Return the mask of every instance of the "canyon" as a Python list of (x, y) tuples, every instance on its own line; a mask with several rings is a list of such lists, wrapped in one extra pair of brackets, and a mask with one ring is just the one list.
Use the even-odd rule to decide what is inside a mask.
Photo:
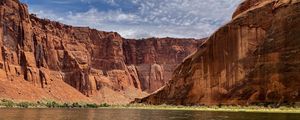
[(244, 0), (234, 13), (230, 22), (217, 30), (214, 34), (209, 37), (207, 41), (202, 44), (194, 54), (185, 59), (183, 63), (176, 69), (172, 76), (172, 80), (160, 90), (145, 98), (137, 100), (134, 102), (158, 105), (159, 104), (184, 105), (256, 105), (260, 103), (291, 104), (296, 103), (300, 101), (300, 22), (300, 0)]
[(87, 102), (117, 104), (121, 104), (128, 103), (136, 98), (141, 98), (155, 91), (165, 85), (172, 78), (172, 73), (175, 69), (183, 60), (183, 59), (197, 50), (199, 45), (203, 43), (205, 39), (200, 40), (192, 39), (160, 38), (153, 38), (138, 40), (122, 38), (118, 33), (100, 31), (86, 27), (74, 27), (45, 19), (41, 19), (32, 14), (29, 14), (27, 5), (23, 4), (17, 0), (1, 0), (0, 3), (0, 71), (0, 99), (11, 99), (17, 101), (35, 101), (50, 100), (64, 102)]
[(121, 104), (125, 104), (133, 101), (139, 103), (159, 105), (160, 104), (183, 105), (251, 105), (261, 103), (289, 104), (296, 103), (300, 101), (300, 24), (300, 0), (244, 0), (233, 14), (231, 21), (220, 28), (208, 38), (200, 39), (166, 38), (127, 39), (115, 32), (107, 32), (85, 27), (75, 27), (46, 19), (40, 19), (36, 15), (28, 13), (28, 6), (17, 0), (0, 0), (0, 99), (10, 99), (16, 101), (45, 101), (50, 100), (62, 102), (79, 102)]

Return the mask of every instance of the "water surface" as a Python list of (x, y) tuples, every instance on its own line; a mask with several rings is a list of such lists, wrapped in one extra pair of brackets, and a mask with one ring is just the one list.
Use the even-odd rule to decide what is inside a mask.
[(230, 112), (212, 112), (190, 111), (182, 111), (160, 110), (143, 110), (121, 109), (0, 109), (0, 120), (300, 120), (300, 114), (296, 114), (290, 113), (291, 114), (275, 113), (250, 113), (242, 112), (238, 113)]

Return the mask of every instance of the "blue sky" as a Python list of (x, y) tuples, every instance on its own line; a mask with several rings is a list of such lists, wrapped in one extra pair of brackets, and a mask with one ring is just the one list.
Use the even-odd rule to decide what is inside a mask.
[(77, 26), (88, 26), (99, 30), (110, 31), (114, 31), (120, 33), (123, 37), (128, 38), (166, 37), (189, 38), (202, 38), (208, 36), (218, 28), (230, 20), (232, 13), (241, 0), (20, 0), (29, 5), (30, 12), (36, 14), (42, 18), (46, 18), (67, 24)]

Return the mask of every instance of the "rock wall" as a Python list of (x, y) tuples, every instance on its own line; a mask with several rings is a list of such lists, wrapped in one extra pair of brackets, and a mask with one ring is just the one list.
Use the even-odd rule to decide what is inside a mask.
[(206, 42), (201, 45), (196, 53), (189, 57), (177, 68), (173, 74), (172, 80), (161, 90), (143, 99), (135, 101), (144, 103), (155, 104), (207, 105), (229, 104), (232, 105), (246, 105), (255, 104), (263, 102), (274, 103), (278, 104), (300, 102), (300, 77), (299, 73), (300, 67), (300, 0), (245, 0), (238, 8), (234, 14), (231, 22), (217, 30)]
[(0, 98), (7, 98), (19, 100), (41, 100), (50, 99), (62, 101), (86, 101), (116, 103), (127, 103), (134, 98), (148, 95), (143, 91), (151, 92), (163, 86), (165, 82), (169, 79), (170, 74), (174, 69), (176, 65), (182, 61), (184, 57), (196, 50), (198, 43), (203, 42), (192, 39), (184, 39), (186, 40), (168, 38), (162, 39), (155, 38), (144, 40), (128, 40), (121, 37), (118, 33), (98, 31), (94, 29), (70, 26), (48, 20), (38, 18), (34, 15), (30, 15), (26, 5), (21, 3), (17, 0), (1, 0), (0, 3), (0, 70)]
[(172, 72), (174, 71), (177, 65), (183, 61), (183, 59), (195, 51), (197, 47), (204, 39), (200, 40), (200, 42), (192, 39), (179, 39), (165, 38), (159, 39), (152, 38), (144, 40), (124, 40), (124, 48), (126, 59), (126, 64), (133, 64), (141, 81), (141, 90), (151, 93), (163, 86), (167, 82), (171, 79)]

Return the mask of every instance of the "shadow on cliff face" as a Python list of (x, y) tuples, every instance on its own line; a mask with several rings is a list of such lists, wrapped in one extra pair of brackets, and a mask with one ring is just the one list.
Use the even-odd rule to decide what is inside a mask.
[(254, 103), (261, 103), (261, 102), (282, 104), (280, 103), (292, 103), (299, 100), (299, 78), (298, 74), (299, 46), (299, 6), (299, 2), (280, 0), (276, 1), (250, 0), (246, 0), (252, 4), (246, 4), (246, 10), (242, 9), (238, 9), (231, 22), (217, 30), (206, 42), (204, 50), (199, 50), (194, 54), (188, 58), (177, 68), (173, 74), (173, 79), (161, 90), (139, 101), (140, 102), (154, 104), (182, 104), (186, 105), (195, 104), (233, 104), (248, 105)]
[[(277, 20), (280, 22), (274, 23), (278, 26), (274, 26), (276, 31), (277, 30), (283, 29), (285, 32), (281, 34), (274, 32), (273, 33), (274, 36), (278, 35), (279, 41), (279, 43), (275, 46), (281, 46), (281, 50), (283, 51), (280, 56), (280, 61), (281, 59), (282, 63), (279, 69), (279, 72), (282, 73), (280, 77), (280, 81), (283, 85), (284, 86), (286, 91), (283, 94), (286, 96), (282, 99), (285, 101), (299, 102), (300, 100), (300, 68), (300, 21), (300, 7), (299, 5), (297, 6), (292, 7), (290, 11), (281, 11), (281, 15), (285, 15), (289, 17), (286, 18)], [(295, 11), (296, 12), (291, 12), (291, 11)], [(282, 39), (279, 38), (284, 38)]]
[[(300, 77), (299, 72), (300, 65), (299, 61), (300, 57), (300, 35), (296, 33), (300, 33), (300, 26), (299, 22), (294, 22), (299, 20), (300, 12), (293, 13), (289, 11), (299, 11), (300, 6), (294, 6), (288, 9), (278, 9), (272, 21), (272, 26), (268, 29), (266, 38), (264, 43), (255, 51), (254, 56), (250, 56), (245, 59), (246, 61), (253, 58), (253, 57), (257, 58), (257, 62), (250, 68), (251, 72), (245, 76), (245, 80), (238, 86), (232, 87), (235, 88), (231, 90), (229, 95), (223, 96), (229, 100), (232, 99), (236, 99), (239, 101), (243, 101), (247, 104), (254, 104), (266, 102), (269, 103), (273, 103), (278, 105), (283, 104), (292, 104), (300, 100), (299, 90), (300, 82), (299, 83)], [(286, 17), (279, 17), (284, 16)]]

